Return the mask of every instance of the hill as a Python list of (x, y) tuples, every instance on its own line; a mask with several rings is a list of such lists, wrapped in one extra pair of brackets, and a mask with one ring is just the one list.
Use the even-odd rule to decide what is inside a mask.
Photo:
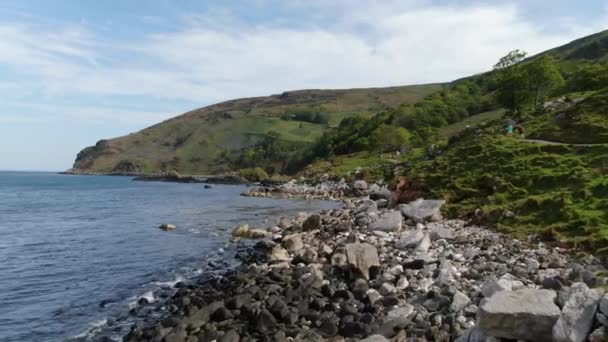
[[(231, 100), (195, 110), (126, 136), (100, 141), (93, 146), (83, 149), (77, 157), (73, 168), (78, 172), (115, 173), (149, 173), (172, 170), (188, 174), (206, 174), (217, 173), (244, 166), (269, 166), (262, 163), (243, 163), (245, 150), (272, 138), (273, 144), (283, 147), (281, 157), (287, 156), (319, 138), (326, 130), (336, 126), (343, 118), (357, 115), (370, 116), (379, 111), (406, 103), (413, 103), (442, 88), (441, 84), (422, 85), (382, 88), (336, 90), (305, 90), (285, 92), (279, 95)], [(269, 161), (280, 170), (282, 158)]]

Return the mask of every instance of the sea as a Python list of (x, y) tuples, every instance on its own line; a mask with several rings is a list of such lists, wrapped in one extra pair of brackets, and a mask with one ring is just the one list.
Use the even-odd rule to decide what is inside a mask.
[[(235, 264), (235, 246), (228, 241), (232, 228), (242, 222), (254, 226), (271, 226), (280, 216), (292, 216), (303, 211), (316, 211), (338, 207), (335, 202), (240, 197), (246, 186), (216, 185), (206, 189), (202, 184), (187, 184), (133, 181), (131, 177), (63, 175), (43, 172), (8, 172), (0, 172), (0, 342), (44, 341), (95, 341), (103, 337), (118, 340), (143, 316), (141, 306), (160, 305), (171, 293), (175, 284), (222, 272)], [(163, 222), (178, 226), (174, 231), (164, 231), (158, 228)]]

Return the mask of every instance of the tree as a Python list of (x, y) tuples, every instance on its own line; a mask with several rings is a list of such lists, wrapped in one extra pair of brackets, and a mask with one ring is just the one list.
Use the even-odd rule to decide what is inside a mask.
[(521, 67), (520, 63), (528, 53), (520, 50), (513, 50), (503, 57), (494, 65), (494, 69), (498, 74), (497, 101), (511, 111), (517, 111), (522, 109), (529, 97), (527, 90), (527, 78), (526, 71)]
[(506, 69), (515, 65), (521, 62), (526, 56), (527, 52), (516, 49), (510, 52), (506, 55), (500, 58), (498, 62), (494, 66), (494, 70), (499, 70)]
[(404, 146), (408, 144), (411, 137), (411, 134), (405, 129), (401, 127), (395, 127), (385, 124), (381, 124), (370, 134), (370, 143), (374, 149), (382, 152), (400, 150)]
[(541, 105), (546, 98), (549, 92), (563, 85), (564, 81), (563, 77), (558, 69), (557, 64), (552, 56), (545, 55), (535, 60), (526, 66), (526, 72), (534, 108), (536, 108)]

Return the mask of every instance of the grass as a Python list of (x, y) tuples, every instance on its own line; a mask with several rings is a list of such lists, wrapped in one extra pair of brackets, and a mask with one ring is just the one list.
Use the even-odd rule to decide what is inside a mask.
[(441, 128), (440, 130), (440, 134), (442, 137), (447, 139), (460, 133), (465, 130), (467, 126), (472, 128), (495, 120), (501, 118), (505, 112), (504, 108), (496, 110), (485, 112), (471, 116), (461, 121)]
[[(521, 237), (536, 233), (545, 238), (593, 250), (608, 246), (608, 171), (605, 167), (608, 162), (608, 146), (598, 146), (581, 148), (559, 145), (539, 145), (497, 135), (477, 135), (470, 133), (453, 142), (442, 155), (433, 160), (415, 164), (412, 174), (430, 188), (434, 197), (439, 197), (447, 200), (446, 210), (449, 215), (471, 217), (483, 224), (494, 226), (501, 231)], [(514, 216), (506, 214), (513, 211)], [(476, 211), (482, 215), (475, 215)]]

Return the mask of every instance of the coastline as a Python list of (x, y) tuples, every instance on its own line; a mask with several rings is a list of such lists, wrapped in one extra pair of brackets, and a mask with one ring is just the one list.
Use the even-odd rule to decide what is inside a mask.
[[(523, 242), (506, 235), (458, 220), (443, 220), (439, 214), (439, 205), (429, 212), (414, 204), (387, 209), (390, 192), (377, 185), (347, 185), (343, 182), (324, 182), (314, 185), (288, 184), (251, 189), (244, 196), (343, 200), (345, 208), (281, 219), (267, 231), (240, 225), (234, 232), (234, 243), (249, 237), (259, 238), (256, 244), (245, 243), (236, 254), (240, 266), (192, 284), (176, 283), (176, 294), (162, 306), (152, 309), (159, 319), (144, 326), (133, 326), (125, 341), (250, 341), (258, 340), (291, 341), (473, 341), (483, 341), (501, 337), (535, 340), (550, 339), (555, 330), (587, 336), (594, 342), (605, 336), (603, 316), (608, 314), (608, 299), (600, 288), (608, 283), (602, 263), (592, 256), (574, 257), (571, 251), (532, 240)], [(521, 302), (516, 313), (511, 312), (505, 293)], [(582, 299), (586, 309), (594, 313), (583, 317), (573, 308)], [(538, 302), (550, 312), (537, 312)], [(538, 325), (539, 331), (525, 329), (530, 324)], [(365, 195), (358, 198), (347, 197), (352, 194)], [(578, 324), (568, 325), (572, 319)]]

